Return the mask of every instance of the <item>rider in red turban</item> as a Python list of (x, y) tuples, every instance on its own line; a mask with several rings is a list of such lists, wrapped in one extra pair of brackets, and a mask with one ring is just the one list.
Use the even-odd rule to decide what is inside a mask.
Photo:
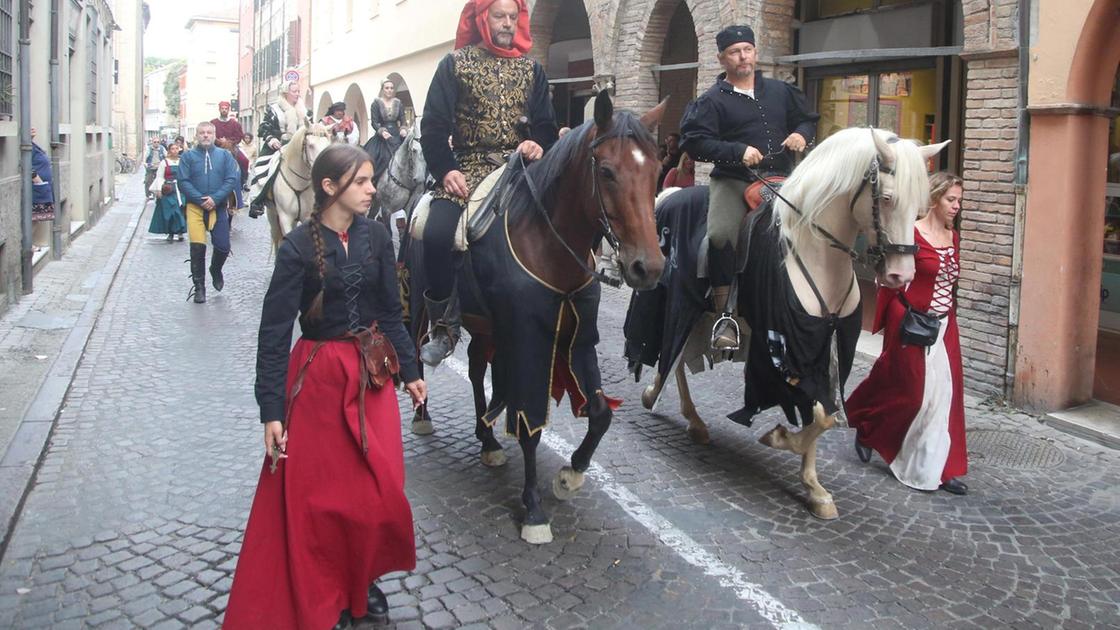
[(468, 0), (462, 11), (456, 37), (455, 50), (473, 44), (480, 44), (495, 55), (508, 58), (520, 57), (528, 53), (532, 46), (528, 6), (526, 0), (511, 0), (517, 5), (518, 13), (516, 30), (510, 47), (500, 47), (494, 43), (487, 19), (487, 14), (490, 8), (497, 0)]

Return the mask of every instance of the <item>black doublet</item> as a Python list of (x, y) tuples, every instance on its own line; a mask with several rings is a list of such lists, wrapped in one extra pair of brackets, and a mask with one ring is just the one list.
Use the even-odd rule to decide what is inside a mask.
[(714, 163), (712, 177), (728, 177), (750, 182), (756, 179), (741, 162), (747, 146), (753, 146), (764, 155), (777, 153), (758, 166), (756, 170), (787, 174), (793, 169), (792, 153), (781, 150), (781, 144), (790, 133), (798, 132), (809, 145), (814, 142), (819, 115), (810, 109), (803, 93), (797, 87), (779, 80), (762, 77), (762, 72), (756, 72), (754, 98), (734, 90), (732, 84), (725, 80), (726, 73), (721, 73), (712, 87), (689, 104), (681, 121), (682, 149), (697, 161)]
[(284, 420), (286, 383), (293, 325), (298, 312), (303, 337), (310, 340), (328, 340), (370, 326), (374, 321), (393, 344), (400, 362), (400, 376), (406, 383), (419, 378), (415, 346), (402, 321), (400, 297), (391, 237), (384, 225), (356, 215), (348, 231), (348, 254), (335, 231), (321, 227), (326, 271), (322, 318), (312, 322), (305, 316), (321, 287), (310, 223), (302, 224), (286, 236), (278, 249), (272, 280), (264, 300), (258, 340), (256, 397), (261, 410), (261, 421)]

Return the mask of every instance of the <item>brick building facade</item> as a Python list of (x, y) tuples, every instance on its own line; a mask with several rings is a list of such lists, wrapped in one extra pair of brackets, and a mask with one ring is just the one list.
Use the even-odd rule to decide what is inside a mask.
[[(714, 37), (723, 26), (743, 22), (755, 28), (762, 69), (773, 77), (796, 82), (822, 114), (821, 137), (847, 126), (875, 125), (924, 142), (953, 140), (937, 167), (961, 173), (965, 181), (959, 311), (967, 387), (979, 395), (1011, 398), (1030, 407), (1061, 408), (1087, 399), (1084, 374), (1063, 394), (1031, 395), (1049, 378), (1028, 364), (1038, 360), (1029, 343), (1024, 356), (1019, 337), (1044, 334), (1036, 321), (1033, 331), (1021, 330), (1020, 319), (1034, 317), (1021, 302), (1025, 263), (1036, 251), (1026, 248), (1028, 171), (1031, 120), (1027, 118), (1027, 69), (1031, 43), (1020, 41), (1022, 31), (1056, 43), (1068, 53), (1091, 25), (1090, 9), (1108, 17), (1117, 11), (1115, 0), (1071, 0), (1063, 10), (1031, 0), (787, 0), (530, 0), (533, 56), (545, 64), (554, 88), (554, 104), (562, 124), (579, 124), (596, 89), (611, 88), (619, 106), (642, 111), (669, 96), (669, 114), (661, 135), (676, 129), (686, 102), (709, 86), (719, 72)], [(424, 4), (429, 19), (424, 47), (377, 55), (375, 67), (339, 70), (322, 83), (315, 70), (311, 80), (333, 95), (359, 90), (367, 104), (377, 92), (377, 78), (401, 68), (398, 83), (412, 86), (415, 111), (420, 114), (437, 58), (450, 51), (461, 0), (441, 0)], [(390, 35), (416, 0), (404, 0), (367, 20), (370, 26), (361, 36)], [(1086, 316), (1077, 321), (1094, 329), (1079, 336), (1069, 363), (1092, 378), (1093, 349), (1083, 347), (1096, 338), (1096, 319)], [(1047, 78), (1030, 77), (1030, 84), (1055, 85), (1065, 80), (1068, 64)], [(1055, 14), (1055, 19), (1039, 20), (1039, 12)], [(328, 6), (327, 15), (342, 14)]]
[[(960, 313), (967, 382), (975, 392), (1003, 397), (1012, 385), (1010, 378), (1014, 330), (1010, 320), (1014, 295), (1017, 202), (1015, 172), (1019, 118), (1019, 67), (1017, 2), (1013, 0), (972, 0), (964, 2), (916, 3), (906, 6), (931, 5), (932, 28), (953, 32), (940, 38), (934, 33), (922, 64), (935, 68), (945, 112), (936, 116), (946, 121), (937, 140), (952, 139), (956, 148), (942, 166), (961, 171), (966, 181)], [(893, 67), (919, 56), (896, 51), (860, 62), (855, 53), (827, 50), (811, 59), (798, 48), (797, 20), (812, 24), (814, 11), (841, 25), (848, 11), (829, 11), (828, 0), (821, 0), (799, 8), (790, 0), (759, 2), (700, 0), (586, 0), (582, 8), (587, 11), (596, 84), (612, 84), (620, 106), (643, 111), (671, 93), (669, 128), (674, 129), (686, 99), (680, 96), (680, 71), (666, 71), (663, 53), (675, 41), (673, 26), (683, 8), (694, 25), (696, 48), (692, 96), (708, 87), (719, 72), (714, 35), (732, 22), (754, 26), (762, 67), (769, 75), (797, 82), (813, 97), (810, 78), (832, 73), (875, 72), (875, 66)], [(534, 55), (543, 61), (554, 41), (548, 27), (577, 0), (538, 0), (533, 8)], [(868, 1), (858, 9), (861, 17), (900, 13), (896, 5)], [(854, 42), (851, 49), (868, 45)]]

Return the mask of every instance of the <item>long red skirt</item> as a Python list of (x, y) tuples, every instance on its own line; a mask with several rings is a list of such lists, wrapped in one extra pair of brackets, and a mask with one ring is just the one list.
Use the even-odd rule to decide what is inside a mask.
[[(362, 454), (358, 418), (359, 356), (353, 343), (329, 341), (320, 349), (306, 370), (303, 385), (292, 407), (288, 429), (287, 458), (280, 461), (275, 473), (269, 472), (269, 460), (266, 456), (243, 542), (223, 626), (232, 630), (324, 630), (334, 625), (345, 608), (358, 618), (367, 614), (367, 588), (384, 573), (415, 568), (415, 542), (411, 510), (404, 493), (404, 469), (398, 401), (392, 386), (368, 391), (364, 400), (369, 452)], [(301, 339), (292, 350), (288, 379), (288, 391), (316, 342)]]

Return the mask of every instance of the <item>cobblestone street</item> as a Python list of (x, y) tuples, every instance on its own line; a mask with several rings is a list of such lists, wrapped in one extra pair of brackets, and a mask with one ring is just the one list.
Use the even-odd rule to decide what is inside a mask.
[[(414, 510), (419, 561), (416, 571), (383, 578), (395, 627), (730, 628), (794, 625), (828, 628), (1100, 628), (1120, 625), (1120, 453), (1057, 432), (1028, 415), (972, 399), (967, 410), (970, 444), (969, 496), (912, 491), (893, 480), (882, 460), (860, 464), (847, 429), (824, 435), (818, 468), (842, 515), (837, 521), (818, 522), (804, 508), (798, 458), (756, 442), (780, 417), (771, 411), (748, 430), (723, 418), (741, 405), (742, 371), (727, 366), (691, 379), (696, 406), (711, 428), (712, 445), (696, 446), (687, 438), (674, 387), (668, 387), (656, 414), (640, 407), (641, 384), (627, 374), (620, 349), (628, 292), (604, 289), (600, 356), (607, 393), (624, 399), (579, 496), (563, 504), (552, 497), (550, 481), (584, 433), (584, 421), (571, 419), (567, 400), (556, 410), (538, 461), (555, 542), (535, 548), (520, 541), (522, 464), (515, 439), (502, 437), (510, 463), (495, 470), (480, 465), (463, 343), (456, 360), (428, 375), (436, 434), (416, 437), (403, 426), (409, 495)], [(147, 234), (148, 206), (122, 262), (0, 566), (0, 628), (215, 628), (221, 621), (261, 461), (261, 431), (252, 391), (259, 307), (272, 269), (266, 221), (236, 218), (224, 292), (210, 291), (205, 306), (184, 301), (188, 288), (187, 245)], [(870, 363), (860, 357), (848, 391), (866, 374)], [(402, 414), (411, 417), (407, 396), (401, 396)]]

